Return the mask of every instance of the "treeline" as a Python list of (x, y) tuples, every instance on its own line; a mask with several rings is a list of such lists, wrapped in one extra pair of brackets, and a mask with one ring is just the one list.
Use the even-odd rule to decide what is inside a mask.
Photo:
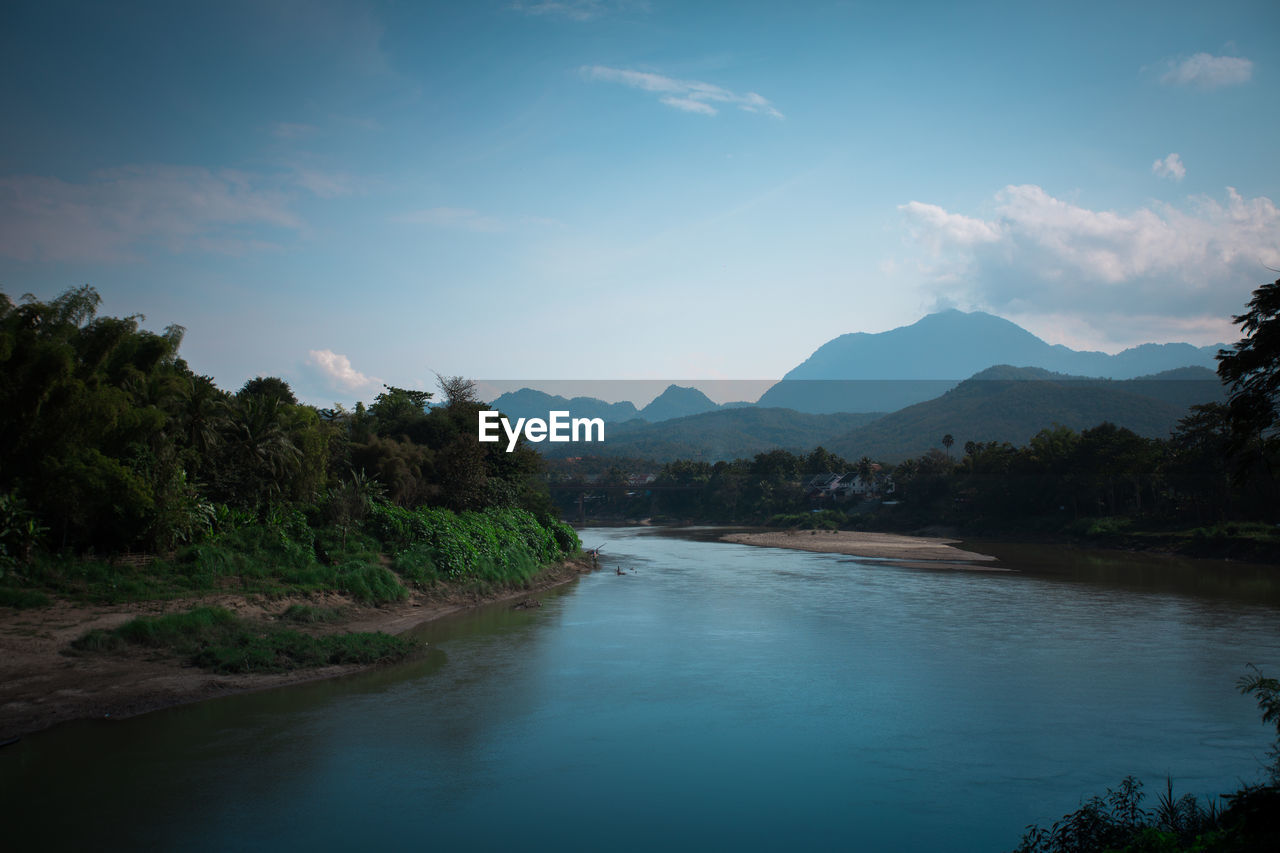
[(1216, 404), (1197, 407), (1167, 440), (1144, 438), (1125, 428), (1106, 423), (1079, 433), (1061, 426), (1044, 429), (1023, 447), (997, 442), (968, 442), (954, 454), (940, 449), (892, 465), (863, 458), (854, 463), (820, 448), (805, 456), (777, 450), (730, 462), (681, 460), (664, 465), (653, 482), (654, 489), (630, 488), (617, 470), (594, 484), (603, 496), (598, 508), (626, 514), (761, 524), (773, 517), (826, 509), (859, 516), (869, 511), (862, 497), (839, 500), (806, 487), (812, 475), (856, 473), (868, 489), (883, 515), (911, 524), (1012, 525), (1044, 518), (1070, 521), (1086, 517), (1142, 517), (1204, 525), (1239, 519), (1264, 519), (1274, 510), (1276, 486), (1271, 467), (1280, 461), (1272, 444), (1240, 443), (1233, 437), (1228, 407)]
[[(598, 501), (588, 504), (587, 513), (731, 523), (765, 523), (780, 516), (795, 516), (826, 509), (821, 520), (909, 527), (936, 523), (978, 529), (1061, 528), (1082, 522), (1095, 527), (1098, 518), (1170, 525), (1210, 526), (1233, 521), (1266, 521), (1275, 517), (1280, 449), (1272, 439), (1238, 435), (1229, 406), (1214, 404), (1196, 407), (1168, 439), (1149, 439), (1108, 422), (1079, 432), (1060, 426), (1045, 428), (1021, 448), (1006, 442), (967, 442), (954, 453), (938, 449), (893, 465), (863, 458), (854, 463), (820, 448), (805, 456), (777, 450), (730, 462), (681, 460), (663, 465), (650, 487), (630, 484), (618, 468), (591, 484)], [(813, 475), (855, 473), (869, 488), (869, 496), (840, 500), (806, 487)], [(564, 512), (572, 512), (572, 491), (561, 491)]]
[[(820, 447), (806, 456), (776, 450), (729, 462), (677, 461), (664, 465), (650, 485), (634, 483), (617, 467), (575, 493), (568, 482), (560, 484), (556, 493), (565, 512), (674, 520), (749, 523), (789, 523), (906, 528), (940, 524), (971, 530), (1069, 530), (1085, 533), (1117, 533), (1128, 527), (1213, 527), (1236, 522), (1275, 523), (1280, 512), (1280, 443), (1277, 404), (1280, 391), (1280, 287), (1280, 280), (1256, 290), (1245, 314), (1235, 318), (1246, 336), (1218, 357), (1228, 402), (1194, 406), (1166, 439), (1149, 439), (1109, 422), (1079, 432), (1059, 425), (1047, 426), (1022, 447), (1004, 442), (966, 441), (959, 447), (950, 435), (939, 436), (941, 448), (895, 464), (841, 458)], [(842, 500), (815, 492), (809, 480), (815, 474), (853, 472), (868, 488), (868, 497)]]
[[(87, 285), (44, 303), (28, 295), (16, 303), (0, 292), (0, 569), (30, 564), (40, 553), (109, 554), (134, 551), (162, 555), (254, 526), (270, 528), (289, 541), (319, 541), (322, 529), (340, 552), (374, 517), (438, 507), (437, 521), (456, 525), (491, 510), (525, 511), (518, 516), (497, 515), (498, 528), (532, 524), (530, 551), (545, 559), (551, 552), (537, 544), (557, 535), (564, 539), (542, 477), (540, 456), (523, 446), (513, 452), (474, 440), (479, 403), (469, 381), (442, 377), (440, 404), (430, 405), (433, 393), (387, 386), (369, 405), (357, 404), (354, 410), (320, 409), (299, 403), (284, 379), (254, 378), (234, 393), (218, 388), (210, 377), (196, 374), (178, 354), (184, 329), (172, 325), (159, 334), (141, 329), (142, 317), (97, 317), (101, 297)], [(562, 540), (556, 554), (577, 546)], [(322, 563), (338, 556), (318, 553)]]

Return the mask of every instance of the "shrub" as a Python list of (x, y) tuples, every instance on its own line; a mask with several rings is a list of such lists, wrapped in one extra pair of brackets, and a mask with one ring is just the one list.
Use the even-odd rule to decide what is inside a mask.
[(408, 581), (421, 585), (433, 584), (440, 579), (440, 575), (436, 568), (431, 555), (431, 550), (427, 545), (419, 544), (411, 546), (397, 554), (392, 563), (392, 569)]
[(356, 561), (350, 561), (337, 568), (336, 583), (338, 590), (350, 595), (358, 601), (367, 604), (379, 604), (406, 599), (409, 593), (393, 573), (385, 567)]

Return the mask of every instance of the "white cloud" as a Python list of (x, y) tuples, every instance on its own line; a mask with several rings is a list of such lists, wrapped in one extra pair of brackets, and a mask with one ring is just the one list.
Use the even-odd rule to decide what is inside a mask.
[(631, 0), (557, 0), (548, 0), (544, 2), (522, 2), (518, 0), (509, 7), (516, 11), (535, 16), (563, 17), (575, 21), (588, 21), (607, 14), (632, 9), (647, 11), (648, 3)]
[(1185, 177), (1186, 171), (1185, 167), (1181, 160), (1180, 155), (1175, 152), (1162, 159), (1155, 160), (1152, 165), (1152, 173), (1160, 177), (1171, 178), (1176, 181), (1180, 181)]
[(947, 212), (939, 206), (913, 201), (899, 207), (907, 213), (909, 221), (915, 224), (914, 234), (936, 250), (945, 245), (967, 246), (979, 243), (993, 242), (1001, 239), (1001, 229), (998, 223), (989, 223), (977, 218)]
[(328, 199), (354, 194), (360, 192), (360, 183), (354, 176), (344, 173), (323, 171), (305, 168), (297, 168), (294, 173), (293, 180), (295, 184), (320, 198)]
[(533, 226), (539, 228), (564, 228), (564, 223), (557, 219), (530, 215), (513, 215), (509, 217), (492, 216), (470, 208), (435, 207), (409, 211), (391, 217), (389, 221), (396, 223), (444, 228), (454, 228), (483, 233), (496, 233), (517, 230), (525, 226)]
[(164, 165), (122, 167), (95, 173), (87, 182), (75, 183), (52, 177), (25, 175), (0, 177), (0, 255), (26, 260), (114, 261), (131, 257), (140, 249), (156, 246), (171, 252), (212, 252), (239, 254), (275, 246), (273, 240), (284, 234), (292, 237), (306, 231), (303, 221), (290, 209), (292, 185), (285, 179), (235, 171)]
[(672, 96), (667, 96), (660, 99), (661, 103), (683, 111), (703, 114), (708, 115), (716, 115), (718, 111), (708, 103), (688, 98), (683, 98)]
[(313, 135), (318, 132), (318, 128), (312, 125), (300, 123), (278, 122), (272, 126), (271, 131), (272, 135), (281, 139), (294, 139)]
[(1253, 70), (1253, 61), (1242, 57), (1216, 56), (1201, 52), (1180, 61), (1170, 61), (1170, 70), (1161, 77), (1162, 82), (1171, 85), (1186, 85), (1204, 89), (1211, 89), (1246, 83), (1251, 79)]
[(506, 225), (499, 219), (468, 208), (436, 207), (409, 212), (395, 217), (391, 220), (400, 223), (440, 227), (454, 227), (477, 232), (498, 232), (506, 229)]
[(989, 220), (962, 215), (916, 201), (903, 205), (912, 239), (927, 249), (922, 269), (937, 291), (963, 303), (1004, 313), (1099, 318), (1099, 322), (1122, 324), (1124, 316), (1164, 316), (1166, 324), (1226, 317), (1239, 312), (1251, 291), (1268, 277), (1267, 267), (1280, 267), (1280, 209), (1267, 197), (1247, 199), (1228, 187), (1225, 200), (1192, 196), (1181, 207), (1155, 203), (1128, 213), (1092, 210), (1054, 198), (1037, 185), (1009, 186), (995, 196), (995, 217)]
[(327, 381), (332, 389), (348, 393), (354, 393), (381, 384), (379, 379), (368, 376), (354, 369), (348, 357), (327, 349), (309, 351), (308, 365)]
[(1057, 313), (1049, 314), (1009, 312), (1006, 317), (1045, 340), (1080, 350), (1106, 351), (1113, 354), (1123, 349), (1143, 343), (1184, 342), (1199, 346), (1225, 343), (1239, 339), (1240, 333), (1228, 316), (1200, 316), (1172, 317), (1155, 314), (1126, 313), (1109, 313), (1088, 315)]
[(659, 102), (679, 110), (707, 115), (717, 115), (717, 104), (735, 106), (744, 111), (761, 114), (780, 119), (784, 116), (764, 97), (754, 92), (738, 94), (717, 85), (701, 81), (677, 79), (654, 73), (598, 66), (587, 66), (581, 70), (589, 79), (616, 83), (660, 95)]

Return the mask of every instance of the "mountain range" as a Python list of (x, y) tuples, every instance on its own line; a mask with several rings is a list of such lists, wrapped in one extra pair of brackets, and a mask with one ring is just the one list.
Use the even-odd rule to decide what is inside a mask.
[(528, 417), (546, 417), (549, 411), (560, 410), (571, 412), (574, 417), (602, 418), (606, 424), (619, 424), (634, 420), (655, 423), (721, 409), (739, 408), (752, 405), (745, 403), (730, 403), (720, 406), (696, 388), (680, 386), (673, 384), (641, 410), (629, 401), (610, 403), (595, 398), (583, 397), (567, 398), (528, 388), (506, 393), (495, 399), (491, 405), (509, 418)]
[(1191, 405), (1221, 400), (1225, 395), (1213, 369), (1218, 346), (1196, 347), (1185, 343), (1146, 344), (1112, 355), (1049, 344), (1014, 323), (991, 314), (951, 310), (929, 315), (913, 324), (884, 332), (846, 334), (827, 342), (765, 392), (755, 404), (731, 403), (720, 406), (695, 388), (672, 385), (641, 410), (629, 402), (611, 403), (585, 396), (569, 399), (526, 388), (497, 398), (492, 405), (509, 417), (545, 417), (550, 410), (568, 410), (576, 417), (601, 417), (610, 427), (605, 445), (542, 445), (543, 453), (557, 456), (590, 453), (662, 460), (676, 458), (729, 459), (773, 449), (806, 450), (820, 444), (850, 459), (868, 455), (888, 462), (925, 452), (948, 433), (961, 445), (967, 441), (1007, 441), (1020, 445), (1041, 429), (1057, 423), (1079, 431), (1109, 420), (1148, 437), (1166, 436)]
[(665, 461), (676, 459), (692, 459), (712, 462), (747, 457), (778, 448), (802, 453), (846, 435), (882, 416), (876, 413), (807, 414), (784, 409), (748, 406), (720, 409), (654, 423), (635, 420), (607, 429), (604, 444), (569, 443), (544, 445), (540, 448), (545, 457), (556, 458), (588, 454)]
[(762, 406), (779, 406), (813, 413), (844, 411), (891, 411), (937, 397), (963, 380), (995, 365), (1034, 367), (1065, 375), (1128, 380), (1186, 366), (1214, 368), (1218, 346), (1196, 347), (1186, 343), (1145, 344), (1111, 355), (1102, 352), (1074, 350), (1062, 345), (1051, 345), (1011, 321), (987, 313), (950, 310), (928, 315), (913, 324), (880, 333), (851, 333), (830, 340), (768, 390), (756, 404)]
[(1146, 377), (1124, 380), (1095, 379), (1057, 374), (1034, 368), (1018, 368), (1002, 365), (981, 372), (934, 399), (895, 411), (828, 442), (826, 448), (848, 458), (868, 457), (893, 463), (940, 446), (941, 437), (949, 434), (960, 447), (967, 442), (1008, 442), (1019, 447), (1042, 429), (1058, 425), (1082, 432), (1107, 420), (1149, 438), (1166, 438), (1191, 406), (1224, 400), (1224, 389), (1215, 373), (1203, 367), (1181, 368)]

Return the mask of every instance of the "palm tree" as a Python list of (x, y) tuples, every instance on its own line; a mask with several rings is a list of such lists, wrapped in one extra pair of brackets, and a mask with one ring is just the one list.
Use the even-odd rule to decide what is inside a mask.
[(943, 436), (941, 440), (942, 445), (947, 449), (948, 458), (950, 455), (950, 449), (954, 443), (954, 437), (949, 433)]
[(872, 481), (876, 466), (869, 457), (864, 455), (859, 461), (856, 466), (856, 472), (865, 489), (868, 494), (873, 491), (873, 485)]
[(224, 446), (233, 470), (230, 474), (239, 498), (249, 505), (261, 505), (282, 492), (280, 485), (301, 461), (302, 454), (290, 435), (284, 419), (286, 406), (273, 397), (246, 396), (233, 398), (229, 403)]

